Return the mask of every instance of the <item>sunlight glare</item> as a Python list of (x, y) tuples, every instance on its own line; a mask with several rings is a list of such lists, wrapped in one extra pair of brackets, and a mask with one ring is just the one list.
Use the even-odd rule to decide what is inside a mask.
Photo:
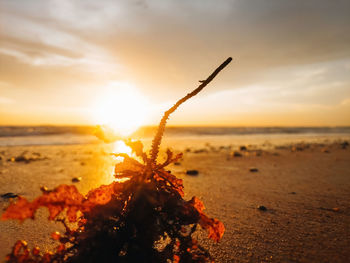
[(113, 153), (124, 153), (130, 156), (131, 156), (132, 150), (131, 148), (124, 143), (124, 141), (120, 140), (119, 140), (113, 143)]
[[(124, 141), (120, 140), (117, 141), (111, 144), (112, 148), (112, 153), (116, 153), (116, 154), (120, 153), (124, 153), (130, 156), (132, 155), (132, 149), (128, 146), (126, 145)], [(119, 182), (121, 183), (126, 181), (130, 179), (131, 178), (125, 177), (121, 177), (115, 178), (114, 173), (115, 172), (111, 172), (110, 175), (110, 180), (113, 181)], [(114, 159), (118, 162), (123, 162), (124, 158), (125, 157), (117, 156), (119, 157), (114, 156)], [(114, 167), (114, 165), (112, 166)], [(114, 170), (114, 168), (112, 169)]]
[(149, 112), (149, 104), (146, 98), (133, 86), (127, 83), (112, 83), (98, 96), (95, 107), (93, 107), (93, 116), (95, 124), (106, 125), (115, 131), (118, 135), (127, 136), (135, 131), (146, 122)]

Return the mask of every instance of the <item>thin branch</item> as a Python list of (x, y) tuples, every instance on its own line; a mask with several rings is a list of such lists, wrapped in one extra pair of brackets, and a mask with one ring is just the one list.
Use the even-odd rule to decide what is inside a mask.
[(168, 117), (169, 118), (170, 114), (174, 112), (180, 105), (190, 98), (196, 95), (215, 78), (218, 73), (222, 70), (233, 60), (230, 56), (229, 58), (220, 65), (206, 80), (202, 81), (200, 81), (201, 83), (197, 88), (190, 93), (189, 93), (184, 97), (177, 101), (170, 109), (165, 112), (159, 124), (157, 132), (152, 142), (151, 155), (151, 160), (150, 158), (151, 163), (155, 163), (158, 155), (159, 149), (159, 148), (165, 128)]

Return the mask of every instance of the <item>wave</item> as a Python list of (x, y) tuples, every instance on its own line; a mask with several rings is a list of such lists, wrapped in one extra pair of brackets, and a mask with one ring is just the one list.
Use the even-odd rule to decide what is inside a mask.
[[(191, 127), (171, 126), (166, 128), (165, 134), (168, 136), (184, 136), (217, 135), (243, 135), (266, 134), (350, 134), (350, 126), (340, 127)], [(94, 135), (95, 126), (0, 126), (0, 137), (36, 136), (72, 134), (73, 135)], [(142, 138), (153, 137), (156, 131), (156, 126), (146, 126), (141, 128), (129, 137)]]

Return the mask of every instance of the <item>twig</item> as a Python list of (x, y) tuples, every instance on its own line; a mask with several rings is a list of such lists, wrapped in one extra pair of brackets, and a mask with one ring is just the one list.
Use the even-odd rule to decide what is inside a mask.
[(151, 163), (155, 164), (158, 155), (159, 149), (167, 120), (169, 118), (170, 114), (174, 112), (180, 105), (190, 98), (196, 95), (215, 78), (218, 73), (223, 69), (233, 60), (230, 56), (229, 58), (220, 65), (206, 80), (202, 81), (200, 81), (201, 83), (197, 88), (190, 93), (189, 93), (184, 97), (177, 101), (170, 109), (165, 112), (159, 124), (157, 132), (152, 142), (151, 155), (151, 160), (150, 158)]

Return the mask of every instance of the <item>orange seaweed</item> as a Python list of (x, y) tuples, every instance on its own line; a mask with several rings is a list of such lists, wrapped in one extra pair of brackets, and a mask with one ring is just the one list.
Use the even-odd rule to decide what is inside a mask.
[[(123, 182), (114, 182), (91, 190), (85, 195), (81, 194), (74, 185), (61, 185), (52, 190), (42, 189), (43, 194), (31, 202), (20, 196), (16, 202), (10, 204), (1, 217), (2, 220), (15, 219), (22, 221), (28, 218), (34, 219), (36, 211), (41, 207), (46, 207), (49, 211), (49, 220), (55, 220), (62, 223), (65, 227), (65, 233), (54, 232), (51, 237), (60, 243), (54, 252), (41, 253), (39, 247), (34, 247), (31, 251), (25, 241), (17, 241), (13, 247), (11, 253), (7, 255), (6, 261), (11, 263), (86, 262), (205, 262), (213, 261), (208, 251), (200, 245), (192, 236), (199, 225), (208, 232), (208, 237), (217, 243), (221, 239), (225, 230), (224, 226), (219, 220), (205, 216), (203, 203), (195, 197), (188, 201), (183, 199), (184, 194), (182, 180), (165, 169), (169, 164), (177, 162), (183, 154), (174, 155), (172, 151), (168, 150), (166, 160), (162, 163), (157, 162), (159, 147), (167, 119), (180, 105), (203, 89), (231, 60), (230, 57), (214, 71), (205, 81), (201, 81), (200, 86), (180, 100), (164, 114), (152, 143), (152, 148), (149, 155), (143, 150), (142, 142), (129, 140), (125, 142), (141, 161), (132, 158), (125, 154), (116, 154), (124, 158), (121, 163), (116, 164), (114, 177), (119, 178), (126, 177), (130, 179)], [(67, 222), (76, 222), (76, 228), (72, 229), (68, 226)], [(162, 249), (155, 245), (163, 240)], [(98, 135), (104, 138), (103, 134)]]

